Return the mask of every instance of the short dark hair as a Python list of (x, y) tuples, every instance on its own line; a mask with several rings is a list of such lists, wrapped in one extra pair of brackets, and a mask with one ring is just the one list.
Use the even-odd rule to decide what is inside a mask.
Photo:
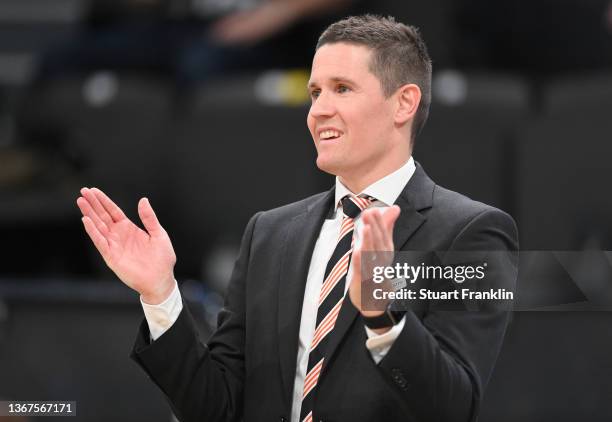
[(348, 17), (332, 24), (320, 35), (315, 50), (326, 44), (344, 42), (366, 46), (372, 50), (372, 58), (369, 64), (369, 69), (380, 81), (384, 95), (388, 98), (401, 86), (408, 83), (415, 83), (421, 90), (421, 100), (414, 117), (412, 131), (412, 142), (423, 127), (428, 117), (431, 98), (432, 63), (418, 28), (398, 22), (392, 17), (387, 17), (368, 14)]

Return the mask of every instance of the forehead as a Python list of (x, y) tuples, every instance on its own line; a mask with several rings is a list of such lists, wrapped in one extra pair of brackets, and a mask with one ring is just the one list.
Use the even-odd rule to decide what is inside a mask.
[(346, 79), (358, 80), (374, 76), (369, 69), (369, 65), (372, 52), (370, 48), (362, 45), (343, 43), (333, 43), (324, 45), (317, 50), (313, 59), (311, 74), (309, 85), (316, 84), (322, 84), (329, 80)]

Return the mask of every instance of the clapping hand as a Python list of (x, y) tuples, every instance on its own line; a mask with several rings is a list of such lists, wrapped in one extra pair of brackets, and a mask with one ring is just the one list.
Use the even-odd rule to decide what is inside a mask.
[(140, 294), (144, 302), (151, 304), (162, 303), (170, 294), (175, 286), (173, 270), (176, 258), (169, 236), (160, 224), (148, 200), (143, 197), (138, 204), (138, 213), (145, 229), (144, 231), (127, 218), (121, 209), (103, 192), (96, 188), (83, 188), (80, 192), (82, 196), (77, 199), (77, 204), (83, 214), (82, 221), (86, 231), (106, 263), (122, 282)]
[[(379, 260), (384, 260), (391, 255), (384, 252), (394, 252), (393, 233), (394, 225), (400, 213), (400, 209), (397, 205), (392, 207), (382, 208), (375, 207), (364, 210), (361, 218), (363, 223), (360, 241), (356, 244), (352, 254), (352, 268), (349, 292), (350, 298), (354, 306), (360, 311), (363, 316), (370, 317), (377, 316), (383, 313), (384, 309), (376, 310), (366, 310), (362, 309), (362, 272), (364, 272), (362, 266), (363, 252), (373, 252), (367, 255), (372, 257), (374, 252), (382, 252), (379, 255)], [(383, 263), (379, 262), (375, 262), (376, 265), (389, 265), (390, 262)]]

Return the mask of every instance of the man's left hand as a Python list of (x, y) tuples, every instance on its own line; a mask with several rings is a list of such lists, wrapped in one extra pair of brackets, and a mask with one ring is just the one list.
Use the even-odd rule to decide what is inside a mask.
[[(370, 208), (363, 211), (361, 216), (362, 224), (361, 237), (360, 241), (356, 244), (352, 254), (352, 271), (349, 289), (349, 295), (353, 304), (361, 313), (365, 317), (373, 317), (381, 315), (385, 309), (375, 310), (362, 310), (362, 254), (365, 252), (394, 252), (393, 233), (394, 224), (400, 213), (400, 208), (396, 205), (393, 206), (384, 208)], [(381, 329), (379, 334), (389, 329)]]

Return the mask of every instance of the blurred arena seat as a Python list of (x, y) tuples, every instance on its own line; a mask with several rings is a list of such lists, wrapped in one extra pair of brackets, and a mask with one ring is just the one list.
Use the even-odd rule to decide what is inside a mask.
[(416, 141), (414, 153), (415, 159), (421, 163), (432, 178), (440, 185), (462, 193), (474, 199), (493, 205), (514, 214), (514, 203), (513, 172), (516, 162), (514, 151), (513, 135), (518, 125), (524, 122), (529, 112), (530, 100), (528, 83), (514, 75), (466, 73), (449, 70), (434, 72), (432, 88), (432, 104), (428, 121)]
[(2, 253), (2, 274), (55, 274), (67, 272), (83, 273), (88, 271), (86, 260), (73, 260), (70, 255), (82, 249), (84, 245), (78, 221), (78, 213), (72, 204), (77, 183), (75, 171), (69, 160), (57, 150), (21, 144), (18, 139), (14, 114), (10, 111), (0, 113), (0, 236), (3, 240)]
[(37, 54), (52, 45), (63, 41), (73, 33), (78, 26), (82, 16), (83, 8), (88, 0), (55, 0), (51, 3), (44, 0), (3, 0), (0, 4), (0, 84), (6, 84), (10, 87), (26, 84), (33, 75), (35, 61)]
[(168, 150), (173, 142), (170, 131), (170, 116), (168, 95), (163, 84), (140, 78), (122, 77), (110, 72), (98, 72), (82, 78), (66, 79), (52, 82), (38, 95), (30, 99), (22, 121), (22, 126), (29, 142), (39, 144), (54, 141), (56, 146), (72, 157), (80, 168), (82, 181), (87, 186), (103, 187), (120, 202), (127, 201), (130, 205), (142, 195), (152, 196), (152, 202), (160, 199), (167, 176)]
[(612, 197), (607, 193), (609, 182), (612, 178), (610, 133), (612, 133), (612, 120), (609, 113), (611, 101), (607, 93), (612, 92), (612, 78), (608, 77), (606, 84), (603, 77), (598, 76), (589, 84), (586, 78), (567, 79), (553, 82), (545, 89), (542, 103), (545, 107), (541, 118), (533, 120), (518, 137), (519, 156), (517, 163), (518, 218), (521, 229), (521, 248), (528, 249), (578, 250), (585, 249), (612, 249)]
[(596, 116), (602, 114), (609, 116), (612, 105), (612, 72), (609, 71), (591, 72), (556, 78), (551, 81), (545, 86), (542, 100), (543, 104), (543, 112), (548, 116), (562, 116), (578, 111), (583, 115), (592, 115)]

